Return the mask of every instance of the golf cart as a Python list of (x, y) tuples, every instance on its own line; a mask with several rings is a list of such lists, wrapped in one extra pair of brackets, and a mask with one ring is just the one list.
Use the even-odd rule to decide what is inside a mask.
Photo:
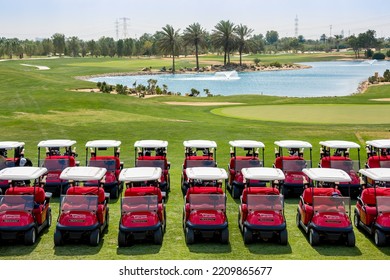
[(162, 175), (162, 171), (160, 167), (135, 167), (133, 168), (126, 168), (122, 170), (119, 177), (120, 181), (125, 182), (126, 188), (124, 195), (121, 200), (121, 215), (119, 227), (118, 242), (118, 246), (122, 247), (139, 240), (153, 240), (154, 243), (159, 245), (162, 244), (164, 234), (166, 226), (166, 219), (165, 206), (163, 202), (163, 196), (158, 182)]
[(365, 179), (365, 183), (369, 179), (374, 182), (373, 187), (364, 188), (357, 201), (354, 213), (354, 224), (356, 228), (365, 230), (365, 231), (374, 236), (374, 241), (376, 246), (384, 246), (390, 235), (390, 188), (382, 187), (389, 184), (390, 180), (390, 168), (371, 168), (367, 169), (362, 169), (359, 171)]
[[(47, 168), (48, 172), (44, 180), (44, 190), (53, 192), (53, 196), (58, 196), (61, 194), (65, 194), (67, 189), (69, 185), (67, 181), (61, 181), (59, 177), (61, 173), (65, 168), (70, 167), (76, 166), (76, 160), (75, 160), (77, 156), (75, 148), (71, 147), (77, 143), (73, 140), (61, 139), (55, 139), (53, 140), (46, 140), (38, 142), (38, 166), (42, 166)], [(43, 148), (45, 151), (45, 158), (41, 161), (41, 155)]]
[[(4, 195), (0, 195), (0, 240), (13, 240), (22, 239), (26, 245), (32, 245), (36, 242), (37, 236), (46, 228), (50, 227), (52, 221), (50, 203), (51, 193), (45, 192), (41, 185), (41, 179), (47, 173), (47, 168), (24, 166), (26, 167), (15, 167), (2, 169), (0, 172), (0, 180), (4, 180), (8, 182), (9, 186)], [(33, 185), (30, 184), (33, 179)]]
[[(344, 196), (349, 196), (355, 198), (357, 197), (361, 190), (361, 182), (360, 177), (358, 173), (361, 167), (360, 162), (360, 147), (356, 142), (346, 141), (333, 140), (331, 141), (322, 141), (319, 143), (321, 146), (319, 167), (326, 168), (334, 168), (343, 170), (350, 176), (352, 181), (349, 183), (344, 183), (340, 182), (339, 189)], [(354, 149), (356, 153), (357, 160), (352, 160), (350, 156), (350, 149)]]
[(184, 198), (183, 217), (183, 227), (185, 234), (185, 239), (187, 244), (192, 244), (198, 236), (207, 239), (219, 239), (221, 243), (226, 244), (229, 242), (228, 222), (226, 212), (226, 195), (222, 187), (222, 182), (228, 178), (227, 174), (224, 169), (215, 167), (189, 167), (187, 171), (189, 186)]
[[(105, 168), (108, 172), (105, 174), (104, 191), (110, 194), (110, 198), (117, 199), (122, 191), (123, 187), (123, 183), (119, 182), (119, 174), (123, 167), (123, 164), (120, 160), (120, 149), (121, 141), (113, 140), (94, 140), (86, 142), (86, 166), (95, 167)], [(110, 149), (114, 149), (111, 155), (107, 155), (107, 151), (105, 155), (99, 155), (98, 152), (106, 151)], [(97, 181), (86, 182), (86, 185), (97, 186)]]
[(375, 140), (367, 141), (366, 144), (367, 159), (366, 168), (390, 168), (390, 139), (377, 139), (379, 140)]
[[(61, 195), (60, 202), (60, 208), (56, 228), (54, 234), (54, 242), (55, 246), (61, 246), (68, 240), (81, 241), (87, 239), (92, 246), (97, 246), (100, 242), (101, 236), (108, 227), (109, 221), (109, 209), (108, 204), (109, 198), (109, 194), (104, 192), (103, 185), (106, 172), (106, 168), (94, 167), (77, 166), (66, 168), (60, 175), (60, 179), (69, 181), (70, 185), (65, 195)], [(97, 181), (97, 186), (86, 186), (85, 183), (92, 180)]]
[(160, 140), (139, 140), (141, 141), (136, 141), (134, 145), (135, 149), (135, 167), (160, 167), (162, 170), (162, 174), (159, 182), (159, 186), (164, 195), (164, 199), (169, 194), (170, 190), (170, 174), (169, 176), (170, 163), (167, 159), (167, 150), (168, 142)]
[[(230, 146), (230, 161), (228, 166), (229, 174), (228, 172), (229, 177), (226, 185), (227, 189), (231, 192), (232, 197), (235, 199), (239, 198), (244, 188), (244, 183), (243, 176), (241, 172), (242, 168), (257, 167), (262, 167), (264, 164), (264, 145), (262, 142), (250, 140), (237, 140), (229, 142)], [(245, 155), (238, 155), (238, 149), (245, 151)], [(262, 151), (262, 156), (259, 160), (259, 149), (263, 150)]]
[(350, 197), (343, 197), (338, 188), (338, 184), (351, 182), (350, 176), (344, 171), (340, 169), (330, 168), (311, 168), (302, 170), (309, 177), (310, 183), (301, 196), (299, 201), (296, 218), (296, 223), (298, 227), (302, 227), (306, 234), (309, 234), (309, 241), (312, 246), (316, 246), (322, 241), (345, 241), (346, 246), (355, 247), (355, 237), (350, 217), (351, 211)]
[[(285, 177), (282, 170), (277, 168), (261, 167), (254, 167), (252, 168), (243, 168), (242, 173), (244, 177), (245, 187), (241, 196), (241, 203), (239, 207), (238, 224), (243, 236), (245, 244), (249, 244), (255, 240), (260, 239), (265, 241), (272, 240), (276, 240), (283, 245), (287, 245), (288, 241), (288, 236), (286, 227), (286, 223), (284, 215), (284, 196), (280, 194), (279, 189), (283, 184)], [(255, 181), (269, 182), (269, 186), (260, 187), (256, 185), (252, 186), (250, 182)]]
[[(24, 147), (25, 143), (16, 141), (0, 141), (0, 170), (8, 167), (23, 166), (32, 166), (32, 161), (24, 157)], [(0, 180), (0, 194), (5, 192), (9, 186), (7, 180)], [(10, 155), (10, 151), (14, 152)]]
[(216, 156), (216, 150), (217, 146), (216, 142), (208, 140), (189, 140), (183, 142), (185, 150), (185, 155), (184, 162), (182, 166), (181, 186), (183, 197), (186, 193), (188, 188), (188, 178), (186, 172), (186, 168), (197, 167), (217, 167)]
[[(294, 140), (282, 140), (280, 141), (275, 141), (274, 144), (278, 147), (275, 150), (275, 161), (273, 167), (281, 169), (284, 173), (286, 178), (285, 179), (282, 192), (285, 198), (292, 194), (296, 194), (301, 195), (304, 189), (304, 185), (308, 182), (308, 177), (301, 171), (305, 168), (312, 168), (312, 145), (306, 141)], [(309, 160), (305, 160), (304, 155), (304, 151), (305, 149), (309, 150)]]

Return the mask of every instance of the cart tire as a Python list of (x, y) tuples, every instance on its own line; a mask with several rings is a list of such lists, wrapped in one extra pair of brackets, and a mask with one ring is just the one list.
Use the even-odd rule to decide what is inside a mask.
[(245, 245), (246, 244), (249, 244), (253, 242), (253, 234), (252, 230), (248, 229), (245, 225), (243, 231), (244, 240)]
[(161, 245), (163, 240), (163, 232), (161, 227), (159, 227), (154, 233), (154, 243), (157, 245)]
[(226, 228), (222, 230), (221, 233), (221, 243), (224, 244), (228, 244), (229, 242), (229, 232), (228, 228)]
[(240, 196), (240, 191), (238, 187), (234, 184), (233, 183), (232, 190), (232, 195), (233, 199), (238, 199)]
[(187, 227), (186, 226), (185, 231), (186, 244), (193, 244), (195, 240), (194, 232), (193, 229), (191, 229)]
[(300, 210), (297, 210), (296, 221), (296, 226), (299, 228), (300, 227), (301, 215), (299, 211)]
[(317, 231), (315, 231), (312, 227), (309, 232), (309, 242), (311, 246), (315, 246), (319, 244), (319, 235)]
[(166, 224), (167, 226), (166, 222), (167, 224), (166, 215), (166, 211), (164, 207), (163, 214), (164, 219), (163, 230), (163, 234), (165, 234), (166, 230)]
[(96, 229), (92, 231), (90, 235), (90, 245), (93, 246), (98, 246), (100, 241), (100, 233), (99, 229)]
[(32, 227), (31, 229), (25, 232), (24, 239), (24, 243), (27, 245), (31, 245), (35, 244), (36, 240), (36, 237), (37, 233), (35, 227)]
[(360, 229), (360, 217), (358, 213), (356, 212), (358, 211), (355, 211), (354, 216), (354, 221), (353, 219), (354, 223), (354, 226), (358, 229)]
[(386, 241), (386, 237), (385, 235), (381, 230), (377, 229), (376, 228), (374, 235), (374, 241), (376, 246), (381, 247), (385, 245)]
[(280, 232), (279, 239), (281, 245), (287, 245), (288, 243), (288, 233), (286, 229), (284, 229), (284, 230)]
[(354, 247), (356, 242), (355, 235), (353, 231), (352, 231), (347, 234), (347, 238), (346, 245), (349, 247)]
[(63, 239), (61, 231), (56, 230), (54, 233), (54, 245), (57, 246), (62, 246), (64, 242)]
[(52, 223), (52, 217), (51, 208), (49, 207), (47, 211), (46, 218), (47, 222), (47, 226), (48, 228), (51, 227)]
[(241, 225), (240, 227), (241, 223), (241, 212), (239, 208), (238, 217), (238, 222), (237, 223), (240, 230), (241, 230)]
[(115, 199), (117, 199), (119, 196), (119, 186), (117, 185), (111, 189), (110, 194), (110, 198)]
[(105, 218), (105, 222), (106, 224), (104, 229), (104, 233), (107, 233), (108, 231), (110, 219), (109, 216), (109, 208), (107, 205), (107, 208)]
[(127, 244), (127, 238), (125, 233), (121, 231), (119, 231), (118, 238), (118, 246), (121, 247), (125, 247)]

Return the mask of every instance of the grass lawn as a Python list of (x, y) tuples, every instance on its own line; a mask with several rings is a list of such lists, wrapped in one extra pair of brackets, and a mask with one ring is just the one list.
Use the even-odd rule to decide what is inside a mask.
[[(390, 247), (377, 248), (369, 237), (355, 228), (356, 247), (348, 248), (339, 244), (323, 244), (317, 247), (310, 247), (306, 235), (294, 224), (298, 198), (290, 198), (285, 201), (285, 212), (288, 225), (289, 242), (287, 246), (262, 242), (246, 246), (237, 225), (237, 211), (240, 200), (233, 200), (228, 193), (227, 209), (229, 221), (230, 245), (206, 242), (186, 246), (181, 223), (183, 200), (180, 190), (180, 177), (184, 154), (183, 141), (190, 139), (208, 139), (218, 142), (217, 159), (219, 166), (225, 168), (230, 160), (228, 141), (236, 139), (250, 139), (262, 141), (266, 145), (265, 166), (272, 166), (274, 155), (274, 141), (282, 139), (298, 139), (308, 141), (313, 144), (314, 166), (319, 162), (319, 140), (338, 139), (356, 141), (363, 147), (367, 140), (389, 137), (388, 104), (370, 100), (390, 97), (390, 86), (370, 88), (365, 94), (341, 97), (317, 98), (294, 98), (246, 95), (239, 96), (200, 98), (165, 96), (144, 99), (119, 95), (71, 91), (76, 88), (90, 88), (95, 84), (75, 79), (79, 76), (105, 73), (138, 71), (145, 66), (157, 69), (163, 66), (170, 67), (170, 59), (125, 59), (63, 58), (32, 60), (26, 63), (45, 66), (51, 69), (40, 71), (32, 67), (22, 66), (18, 60), (0, 62), (0, 124), (2, 131), (0, 141), (13, 140), (26, 142), (26, 155), (37, 165), (37, 143), (46, 139), (73, 139), (77, 141), (78, 160), (85, 165), (85, 142), (96, 139), (116, 139), (122, 141), (121, 158), (127, 167), (134, 166), (134, 142), (141, 139), (161, 139), (169, 141), (168, 156), (171, 163), (171, 193), (167, 206), (167, 229), (162, 246), (141, 243), (128, 248), (118, 248), (117, 243), (120, 203), (118, 199), (110, 202), (110, 229), (98, 247), (91, 247), (86, 244), (67, 244), (62, 247), (54, 247), (53, 236), (58, 210), (58, 197), (52, 200), (53, 225), (48, 231), (44, 232), (34, 246), (25, 246), (21, 244), (0, 244), (0, 259), (5, 260), (73, 260), (77, 259), (106, 260), (132, 259), (137, 260), (247, 260), (390, 260)], [(261, 61), (278, 61), (288, 63), (327, 59), (318, 55), (285, 55), (281, 56), (260, 56)], [(201, 106), (188, 106), (170, 105), (165, 102), (238, 102), (244, 105), (231, 107), (217, 105)], [(177, 65), (193, 65), (193, 58), (180, 58)], [(200, 60), (216, 63), (220, 63), (220, 57), (209, 56)], [(345, 112), (341, 123), (339, 113), (341, 108)], [(301, 114), (292, 113), (293, 108), (300, 108)], [(365, 154), (362, 148), (361, 156), (364, 164)]]

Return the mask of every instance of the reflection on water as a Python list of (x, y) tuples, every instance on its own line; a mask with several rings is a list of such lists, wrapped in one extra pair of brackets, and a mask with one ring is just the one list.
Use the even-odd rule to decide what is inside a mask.
[(203, 89), (208, 89), (211, 94), (218, 95), (253, 94), (262, 94), (278, 96), (305, 97), (332, 96), (344, 96), (356, 93), (359, 83), (378, 72), (381, 77), (385, 70), (390, 68), (390, 63), (386, 61), (366, 60), (368, 61), (341, 61), (323, 62), (303, 63), (312, 67), (307, 69), (278, 71), (250, 72), (242, 72), (238, 73), (234, 71), (230, 72), (177, 74), (122, 76), (99, 77), (88, 79), (94, 82), (101, 82), (105, 81), (111, 85), (122, 84), (132, 88), (134, 83), (148, 85), (147, 81), (150, 79), (156, 79), (160, 87), (167, 85), (169, 91), (175, 92), (179, 92), (183, 95), (190, 92), (192, 88), (199, 90), (202, 96)]

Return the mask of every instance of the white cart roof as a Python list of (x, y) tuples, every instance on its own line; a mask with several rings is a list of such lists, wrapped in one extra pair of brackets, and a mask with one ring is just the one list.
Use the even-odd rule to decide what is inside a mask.
[(165, 148), (168, 146), (168, 142), (167, 141), (159, 140), (139, 140), (134, 143), (134, 147), (145, 148)]
[(192, 168), (187, 168), (186, 171), (187, 176), (189, 179), (210, 180), (218, 180), (227, 179), (228, 177), (227, 173), (226, 173), (225, 169), (216, 167), (194, 167)]
[(246, 179), (255, 180), (267, 181), (280, 180), (284, 180), (285, 176), (282, 170), (277, 168), (265, 167), (253, 167), (251, 168), (243, 168), (241, 171), (243, 175)]
[(264, 148), (265, 146), (262, 142), (258, 141), (250, 140), (236, 140), (232, 141), (229, 141), (229, 143), (232, 147), (245, 148)]
[(312, 148), (312, 146), (309, 142), (297, 140), (282, 140), (280, 141), (275, 141), (274, 144), (280, 147), (285, 148)]
[(24, 142), (12, 141), (0, 141), (0, 149), (6, 149), (8, 150), (20, 147), (25, 145), (25, 143)]
[(41, 141), (38, 143), (38, 147), (49, 147), (47, 148), (54, 147), (70, 147), (73, 145), (77, 143), (77, 142), (73, 140), (63, 139), (54, 139), (50, 140), (45, 140)]
[(62, 171), (60, 175), (60, 179), (67, 180), (81, 181), (98, 180), (102, 179), (103, 177), (106, 173), (106, 168), (95, 167), (77, 166), (75, 167), (68, 167)]
[(94, 140), (92, 141), (88, 141), (85, 146), (88, 148), (105, 148), (118, 147), (121, 145), (121, 141), (115, 140)]
[(367, 141), (366, 144), (377, 148), (390, 148), (390, 139), (379, 139), (375, 140)]
[(320, 145), (325, 146), (331, 148), (360, 148), (360, 145), (354, 142), (349, 141), (337, 140), (331, 140), (329, 141), (323, 141), (319, 142)]
[(308, 169), (304, 169), (302, 170), (304, 174), (305, 174), (311, 179), (315, 181), (334, 182), (349, 182), (351, 181), (351, 177), (344, 171), (340, 169), (328, 168), (312, 168)]
[(23, 180), (33, 180), (38, 178), (46, 173), (47, 173), (47, 169), (43, 167), (32, 167), (28, 166), (30, 167), (15, 167), (2, 169), (0, 172), (0, 180), (16, 180), (14, 181)]
[(119, 176), (119, 180), (122, 181), (138, 182), (143, 181), (151, 181), (160, 179), (162, 172), (161, 168), (157, 167), (134, 167), (132, 168), (126, 168), (122, 170)]
[(390, 168), (370, 168), (368, 169), (360, 169), (359, 172), (360, 173), (363, 175), (368, 177), (376, 181), (390, 181)]
[(217, 146), (216, 142), (215, 141), (205, 140), (188, 140), (183, 142), (184, 147), (193, 148), (216, 148)]

